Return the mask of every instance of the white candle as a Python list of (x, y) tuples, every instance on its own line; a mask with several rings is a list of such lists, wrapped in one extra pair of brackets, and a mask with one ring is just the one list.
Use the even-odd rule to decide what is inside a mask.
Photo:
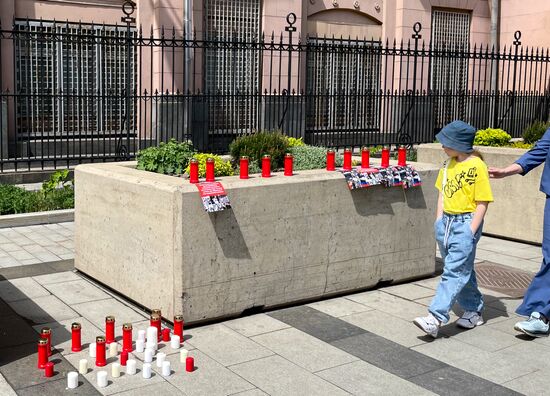
[(162, 375), (165, 377), (167, 377), (171, 375), (170, 361), (164, 361), (162, 364)]
[(126, 370), (126, 374), (131, 375), (135, 375), (136, 373), (136, 360), (132, 359), (130, 359), (127, 361)]
[(118, 344), (115, 342), (111, 342), (113, 343), (109, 344), (109, 357), (116, 357), (117, 355), (118, 348)]
[(156, 357), (156, 361), (157, 367), (161, 368), (163, 363), (165, 360), (166, 354), (161, 352), (159, 352)]
[(184, 349), (181, 349), (180, 352), (180, 361), (181, 363), (185, 363), (188, 356), (188, 350)]
[(120, 364), (115, 362), (115, 363), (112, 364), (112, 377), (116, 378), (120, 377)]
[(158, 341), (158, 329), (155, 327), (151, 326), (147, 328), (147, 342), (149, 343), (153, 343), (154, 341), (155, 345)]
[(137, 340), (142, 340), (144, 343), (146, 339), (146, 331), (144, 330), (139, 330), (138, 332), (138, 336)]
[(72, 371), (67, 374), (68, 389), (74, 389), (78, 387), (78, 373), (74, 371)]
[(136, 341), (136, 352), (141, 353), (145, 352), (144, 351), (145, 345), (145, 341), (140, 339), (139, 339), (137, 340)]
[(85, 359), (80, 359), (79, 364), (79, 373), (83, 375), (87, 374), (88, 368), (88, 361)]
[(144, 363), (143, 366), (142, 374), (143, 378), (147, 379), (151, 378), (151, 364), (149, 363)]
[(144, 354), (144, 362), (146, 363), (150, 363), (152, 362), (153, 354), (153, 350), (149, 348), (146, 348)]
[(106, 387), (108, 383), (107, 380), (107, 371), (98, 371), (97, 374), (97, 381), (98, 387)]
[(92, 357), (96, 358), (96, 344), (95, 342), (91, 342), (89, 346), (89, 356)]
[(180, 339), (179, 335), (172, 335), (171, 338), (171, 349), (179, 349), (180, 345)]

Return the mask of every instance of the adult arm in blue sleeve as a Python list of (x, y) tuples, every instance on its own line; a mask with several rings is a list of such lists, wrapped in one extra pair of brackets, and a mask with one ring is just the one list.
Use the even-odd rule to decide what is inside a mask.
[(536, 143), (534, 147), (523, 155), (517, 160), (514, 162), (519, 165), (520, 165), (523, 171), (520, 174), (524, 175), (536, 167), (541, 164), (546, 160), (550, 147), (550, 127), (544, 134), (540, 140)]

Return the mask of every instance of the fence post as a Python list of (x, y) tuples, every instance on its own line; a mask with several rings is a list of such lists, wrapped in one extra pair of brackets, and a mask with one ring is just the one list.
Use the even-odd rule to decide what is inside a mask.
[(126, 136), (126, 144), (123, 144), (123, 136), (120, 137), (116, 145), (116, 155), (117, 159), (130, 160), (130, 124), (131, 112), (130, 114), (132, 80), (131, 71), (131, 62), (132, 58), (131, 49), (132, 45), (131, 28), (131, 24), (137, 20), (132, 16), (135, 10), (136, 4), (133, 0), (126, 0), (122, 6), (122, 10), (125, 16), (120, 18), (122, 22), (126, 23), (126, 68), (125, 91), (125, 114), (124, 121)]

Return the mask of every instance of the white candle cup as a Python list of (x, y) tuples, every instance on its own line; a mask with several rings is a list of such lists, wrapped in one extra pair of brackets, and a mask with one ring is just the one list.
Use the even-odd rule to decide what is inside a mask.
[(139, 339), (137, 340), (136, 341), (136, 352), (141, 353), (145, 352), (144, 351), (145, 345), (145, 341), (140, 339)]
[(127, 361), (126, 368), (126, 374), (131, 375), (135, 375), (136, 373), (136, 360), (132, 359), (130, 359)]
[(146, 340), (146, 331), (144, 330), (140, 330), (139, 329), (138, 334), (137, 340), (142, 340), (144, 343)]
[(112, 364), (112, 376), (113, 378), (117, 378), (120, 377), (120, 364), (115, 362), (115, 363)]
[(150, 363), (152, 362), (153, 354), (153, 350), (149, 348), (146, 348), (144, 354), (144, 362), (146, 363)]
[(186, 363), (186, 359), (188, 356), (188, 350), (186, 349), (181, 349), (180, 352), (180, 362), (182, 363)]
[(147, 328), (147, 333), (146, 331), (147, 337), (147, 342), (153, 342), (156, 344), (158, 341), (158, 329), (155, 327), (151, 326)]
[(107, 386), (108, 382), (107, 381), (107, 371), (98, 371), (97, 374), (97, 385), (102, 388)]
[(80, 359), (79, 364), (79, 373), (83, 375), (87, 374), (88, 370), (88, 361), (85, 359)]
[(96, 344), (95, 342), (91, 342), (89, 346), (89, 356), (92, 357), (96, 358)]
[(164, 361), (162, 364), (162, 376), (167, 377), (171, 375), (171, 372), (170, 361)]
[(150, 363), (144, 363), (143, 366), (142, 375), (144, 379), (148, 379), (151, 378), (151, 371), (152, 371)]
[(157, 367), (161, 368), (164, 361), (165, 361), (166, 355), (165, 353), (159, 352), (156, 357), (156, 363)]
[(180, 348), (180, 339), (179, 335), (172, 335), (171, 338), (171, 349), (175, 349), (176, 350)]
[(78, 387), (78, 373), (74, 371), (72, 371), (67, 374), (67, 378), (68, 388), (70, 389), (74, 389)]
[(117, 356), (118, 348), (118, 344), (115, 342), (111, 342), (113, 343), (109, 344), (109, 357), (115, 357)]

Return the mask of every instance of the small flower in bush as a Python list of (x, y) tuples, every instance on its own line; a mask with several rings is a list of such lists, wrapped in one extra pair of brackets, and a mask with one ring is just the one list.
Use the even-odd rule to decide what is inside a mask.
[(488, 146), (499, 147), (508, 145), (511, 137), (508, 133), (501, 129), (493, 129), (490, 128), (486, 129), (477, 131), (474, 141), (474, 145), (483, 146)]
[(302, 138), (297, 138), (289, 137), (287, 138), (288, 142), (288, 146), (291, 147), (295, 147), (304, 146), (305, 144)]
[[(193, 158), (198, 160), (199, 166), (199, 177), (205, 177), (206, 173), (206, 160), (209, 158), (213, 158), (215, 162), (215, 176), (231, 176), (235, 174), (230, 161), (224, 161), (220, 156), (212, 154), (206, 153), (193, 154)], [(190, 165), (188, 165), (185, 171), (189, 174)]]

